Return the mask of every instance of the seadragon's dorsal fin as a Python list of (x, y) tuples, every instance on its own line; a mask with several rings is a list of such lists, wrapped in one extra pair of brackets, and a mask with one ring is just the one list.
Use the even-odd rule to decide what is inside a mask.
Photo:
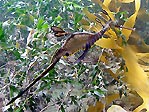
[(61, 28), (60, 27), (52, 26), (51, 29), (54, 33), (55, 36), (58, 37), (65, 36), (71, 33), (65, 31)]

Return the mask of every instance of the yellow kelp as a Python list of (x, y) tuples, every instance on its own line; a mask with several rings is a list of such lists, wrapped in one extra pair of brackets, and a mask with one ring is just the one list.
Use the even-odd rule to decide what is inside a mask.
[[(137, 53), (131, 49), (131, 48), (128, 44), (124, 45), (120, 45), (121, 42), (122, 44), (122, 39), (120, 39), (115, 35), (113, 31), (108, 31), (109, 35), (110, 38), (104, 39), (106, 38), (103, 38), (97, 41), (96, 44), (97, 45), (102, 47), (105, 48), (115, 49), (115, 51), (119, 52), (122, 57), (123, 58), (125, 62), (125, 66), (126, 66), (128, 70), (124, 71), (125, 79), (124, 81), (126, 81), (130, 88), (134, 89), (142, 98), (143, 100), (143, 104), (134, 110), (134, 112), (139, 112), (141, 109), (146, 108), (149, 112), (149, 89), (147, 89), (149, 86), (149, 81), (147, 75), (147, 74), (143, 69), (138, 63)], [(125, 27), (132, 28), (134, 27), (137, 15), (140, 8), (141, 1), (139, 0), (119, 0), (119, 2), (124, 3), (136, 2), (135, 3), (135, 10), (134, 14), (132, 14), (124, 24), (123, 26)], [(104, 10), (106, 10), (109, 15), (112, 19), (113, 20), (115, 20), (113, 13), (108, 9), (109, 3), (110, 5), (111, 0), (104, 0), (104, 1), (102, 4), (100, 0), (92, 0), (100, 4)], [(125, 37), (127, 42), (128, 38), (129, 40), (130, 35), (132, 32), (132, 30), (124, 29), (122, 29), (122, 33)], [(88, 11), (87, 10), (84, 12), (88, 18), (92, 19), (92, 17), (90, 16)], [(110, 35), (113, 34), (114, 34), (114, 36)], [(99, 30), (101, 29), (96, 28)], [(96, 19), (92, 20), (93, 21)]]

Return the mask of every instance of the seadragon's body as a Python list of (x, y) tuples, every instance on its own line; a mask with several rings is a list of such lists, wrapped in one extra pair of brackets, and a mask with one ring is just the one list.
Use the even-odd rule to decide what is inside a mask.
[(52, 62), (52, 63), (56, 61), (56, 60), (61, 58), (63, 56), (68, 56), (74, 53), (79, 50), (84, 49), (84, 51), (82, 55), (80, 56), (76, 62), (80, 62), (82, 60), (89, 49), (95, 42), (101, 38), (102, 38), (103, 35), (108, 29), (109, 28), (112, 21), (111, 20), (107, 22), (99, 32), (95, 33), (84, 33), (80, 32), (72, 33), (70, 36), (63, 45), (60, 49), (59, 48), (53, 57)]
[[(55, 54), (52, 59), (51, 63), (52, 64), (48, 66), (47, 69), (46, 69), (31, 83), (22, 91), (15, 97), (11, 99), (12, 100), (8, 103), (6, 104), (8, 105), (12, 103), (18, 98), (20, 97), (27, 91), (37, 82), (43, 77), (52, 69), (53, 69), (55, 65), (59, 60), (62, 56), (68, 56), (74, 53), (79, 50), (84, 49), (84, 51), (82, 55), (80, 56), (76, 62), (80, 62), (84, 57), (88, 51), (91, 46), (99, 39), (103, 36), (103, 35), (108, 29), (109, 28), (112, 21), (113, 20), (109, 20), (103, 27), (99, 32), (95, 33), (85, 33), (79, 32), (70, 34), (70, 37), (69, 37), (61, 48), (57, 50)], [(56, 32), (55, 31), (55, 36), (59, 36), (58, 37), (66, 34), (66, 35), (70, 33), (64, 31), (61, 29), (57, 27), (58, 28), (54, 31), (59, 30)], [(54, 30), (54, 28), (52, 29)]]

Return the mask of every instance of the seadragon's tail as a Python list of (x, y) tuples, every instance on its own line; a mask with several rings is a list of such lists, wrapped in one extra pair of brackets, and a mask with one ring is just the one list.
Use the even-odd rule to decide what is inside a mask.
[(47, 67), (35, 80), (27, 86), (24, 90), (19, 93), (16, 97), (12, 98), (10, 102), (5, 105), (8, 105), (12, 103), (18, 98), (20, 97), (27, 91), (37, 82), (43, 77), (52, 69), (53, 69), (55, 65), (59, 60), (60, 58), (56, 60)]

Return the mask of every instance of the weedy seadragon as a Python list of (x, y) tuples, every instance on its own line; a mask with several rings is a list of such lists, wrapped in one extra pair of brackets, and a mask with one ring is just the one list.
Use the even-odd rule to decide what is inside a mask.
[[(56, 51), (51, 61), (51, 64), (35, 79), (34, 79), (32, 83), (31, 83), (22, 91), (15, 97), (11, 99), (12, 100), (5, 105), (8, 105), (12, 103), (18, 98), (20, 97), (27, 91), (37, 82), (43, 77), (52, 69), (54, 68), (55, 64), (59, 61), (62, 56), (68, 56), (80, 50), (84, 50), (83, 54), (78, 58), (76, 62), (78, 63), (79, 62), (84, 58), (88, 51), (95, 42), (101, 38), (104, 34), (110, 27), (113, 22), (111, 18), (104, 24), (106, 25), (102, 25), (103, 27), (99, 32), (95, 33), (88, 33), (80, 32), (72, 33), (66, 32), (60, 28), (58, 27), (53, 26), (51, 29), (53, 30), (55, 36), (59, 37), (64, 35), (68, 35), (69, 34), (70, 36), (65, 42), (61, 48)], [(106, 15), (108, 15), (107, 12)]]

